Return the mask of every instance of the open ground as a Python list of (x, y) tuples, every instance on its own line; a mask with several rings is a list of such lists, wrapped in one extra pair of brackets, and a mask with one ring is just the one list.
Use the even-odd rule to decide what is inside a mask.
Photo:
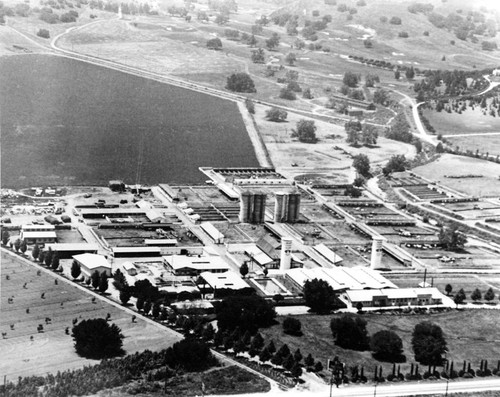
[[(99, 362), (80, 357), (75, 353), (72, 336), (65, 333), (67, 327), (71, 333), (74, 318), (78, 321), (93, 318), (105, 318), (109, 312), (111, 321), (120, 327), (124, 336), (124, 349), (127, 354), (145, 350), (160, 350), (169, 346), (182, 338), (161, 326), (139, 319), (132, 323), (132, 314), (125, 311), (98, 298), (93, 302), (93, 296), (60, 277), (54, 275), (48, 271), (6, 252), (1, 252), (1, 307), (0, 330), (7, 335), (0, 340), (0, 349), (2, 353), (0, 364), (0, 374), (13, 381), (19, 376), (37, 375), (78, 368)], [(37, 333), (38, 324), (43, 324), (43, 332)], [(13, 304), (7, 301), (13, 296)]]

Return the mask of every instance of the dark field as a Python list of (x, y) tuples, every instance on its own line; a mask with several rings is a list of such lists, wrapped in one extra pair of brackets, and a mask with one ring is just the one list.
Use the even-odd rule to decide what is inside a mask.
[(199, 183), (207, 179), (198, 170), (199, 166), (227, 167), (234, 166), (248, 167), (259, 165), (236, 104), (225, 100), (77, 61), (58, 57), (34, 55), (0, 58), (0, 67), (1, 149), (1, 178), (3, 187), (20, 187), (44, 185), (106, 185), (110, 179), (121, 179), (128, 183)]

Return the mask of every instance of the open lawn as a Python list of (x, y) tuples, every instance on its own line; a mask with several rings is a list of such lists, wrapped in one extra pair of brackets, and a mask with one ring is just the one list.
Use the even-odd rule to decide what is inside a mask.
[[(463, 137), (459, 135), (447, 136), (446, 139), (454, 148), (458, 146), (462, 150), (466, 149), (476, 153), (477, 149), (479, 152), (484, 154), (489, 153), (489, 155), (495, 157), (500, 154), (500, 134), (486, 134), (482, 135), (478, 135), (464, 136)], [(496, 131), (500, 133), (500, 128)]]
[[(460, 114), (454, 112), (450, 113), (445, 111), (437, 112), (433, 110), (424, 110), (423, 114), (428, 119), (430, 123), (436, 130), (436, 134), (449, 135), (458, 135), (474, 133), (500, 132), (500, 118), (489, 115), (484, 115), (478, 106), (473, 110), (468, 108)], [(463, 148), (472, 149), (467, 146)]]
[(0, 105), (2, 109), (2, 145), (1, 149), (2, 187), (20, 187), (46, 185), (106, 185), (110, 179), (121, 179), (128, 183), (152, 183), (181, 181), (185, 183), (203, 182), (205, 178), (197, 168), (201, 166), (227, 167), (259, 166), (253, 148), (236, 104), (226, 100), (73, 60), (50, 56), (27, 55), (20, 57), (6, 57), (0, 60)]
[[(472, 196), (486, 197), (500, 195), (500, 185), (499, 181), (500, 171), (500, 165), (489, 161), (474, 158), (459, 156), (448, 154), (444, 154), (434, 162), (412, 169), (416, 174), (438, 182), (451, 188)], [(465, 176), (471, 174), (484, 176), (480, 178), (448, 178), (445, 176)]]
[[(496, 310), (469, 310), (459, 311), (453, 310), (449, 312), (429, 315), (416, 315), (362, 314), (367, 323), (368, 334), (373, 335), (376, 331), (389, 329), (397, 333), (402, 338), (406, 363), (401, 363), (401, 369), (403, 373), (409, 372), (411, 363), (415, 363), (411, 345), (411, 336), (414, 326), (422, 321), (430, 321), (436, 323), (443, 329), (448, 346), (449, 352), (446, 358), (455, 361), (455, 368), (461, 365), (464, 360), (470, 361), (473, 367), (479, 367), (481, 359), (486, 359), (491, 363), (495, 363), (500, 357), (500, 342), (497, 337), (498, 314)], [(293, 353), (299, 347), (304, 357), (311, 353), (315, 360), (320, 360), (326, 368), (326, 361), (338, 355), (341, 361), (345, 362), (348, 367), (358, 365), (365, 367), (365, 376), (371, 379), (375, 365), (382, 365), (384, 377), (388, 375), (392, 369), (392, 363), (385, 363), (374, 360), (369, 351), (361, 352), (339, 348), (334, 343), (330, 328), (330, 321), (335, 316), (302, 315), (294, 317), (301, 321), (304, 336), (298, 337), (284, 334), (281, 324), (285, 317), (278, 317), (279, 324), (267, 329), (260, 330), (266, 340), (273, 340), (278, 349), (285, 342)], [(421, 366), (421, 373), (426, 369)]]
[[(19, 376), (37, 375), (78, 368), (98, 362), (82, 358), (75, 353), (71, 336), (65, 333), (66, 327), (71, 332), (73, 318), (79, 321), (92, 318), (105, 318), (108, 312), (111, 316), (111, 321), (120, 327), (124, 336), (124, 351), (129, 354), (147, 349), (160, 350), (169, 346), (181, 338), (166, 329), (140, 319), (132, 323), (130, 314), (100, 299), (92, 303), (92, 296), (71, 283), (59, 279), (55, 285), (56, 277), (46, 270), (30, 264), (7, 253), (1, 252), (1, 284), (0, 293), (1, 303), (0, 330), (7, 335), (0, 340), (0, 349), (2, 356), (0, 363), (0, 376), (6, 375), (9, 380), (15, 380)], [(43, 324), (43, 332), (37, 333), (38, 324)], [(13, 296), (13, 304), (7, 301)], [(46, 322), (46, 318), (50, 318), (51, 322)]]

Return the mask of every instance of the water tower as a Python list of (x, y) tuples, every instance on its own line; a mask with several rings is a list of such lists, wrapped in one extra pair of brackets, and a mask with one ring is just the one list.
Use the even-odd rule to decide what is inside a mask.
[(288, 237), (282, 237), (281, 242), (281, 247), (280, 266), (280, 270), (283, 271), (287, 270), (291, 268), (292, 243), (292, 239)]
[(383, 244), (386, 240), (384, 237), (380, 236), (374, 236), (372, 237), (373, 241), (372, 243), (371, 260), (370, 266), (372, 270), (380, 269), (381, 267), (381, 262), (383, 250)]

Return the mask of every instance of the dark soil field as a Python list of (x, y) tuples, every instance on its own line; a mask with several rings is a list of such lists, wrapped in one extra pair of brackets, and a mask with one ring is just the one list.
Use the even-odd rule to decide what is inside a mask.
[(202, 183), (205, 178), (198, 170), (198, 166), (233, 167), (259, 166), (252, 145), (236, 105), (229, 101), (73, 60), (52, 56), (24, 55), (0, 58), (0, 97), (2, 142), (1, 153), (1, 171), (2, 187), (22, 187), (44, 185), (106, 185), (110, 179), (121, 179), (128, 183)]
[[(168, 347), (181, 338), (170, 331), (140, 319), (133, 323), (131, 319), (132, 315), (100, 299), (92, 303), (92, 295), (63, 280), (55, 284), (56, 278), (49, 270), (41, 269), (39, 275), (36, 265), (31, 265), (9, 254), (1, 252), (1, 275), (0, 288), (1, 294), (0, 331), (5, 334), (0, 340), (0, 349), (2, 356), (0, 363), (0, 376), (7, 376), (7, 380), (14, 381), (18, 376), (39, 375), (78, 368), (98, 363), (98, 361), (81, 358), (75, 353), (72, 337), (64, 332), (68, 326), (71, 333), (73, 319), (105, 318), (109, 312), (111, 321), (120, 327), (125, 338), (123, 348), (128, 355), (145, 349), (158, 350)], [(39, 324), (43, 325), (43, 333), (36, 332)], [(13, 304), (7, 301), (13, 296)], [(46, 322), (46, 318), (50, 318), (51, 322)]]

